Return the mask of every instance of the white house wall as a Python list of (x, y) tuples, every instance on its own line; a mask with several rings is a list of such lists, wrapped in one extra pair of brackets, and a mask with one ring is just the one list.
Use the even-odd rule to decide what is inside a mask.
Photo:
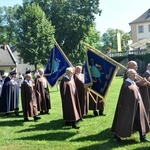
[[(150, 25), (150, 23), (141, 23), (136, 25), (137, 41), (138, 41), (145, 38), (149, 38), (150, 36), (150, 32), (148, 30), (148, 25)], [(138, 33), (138, 28), (139, 26), (143, 26), (143, 30), (144, 29), (143, 31), (145, 32), (141, 33)]]
[(5, 75), (8, 75), (10, 71), (13, 71), (11, 69), (13, 68), (9, 67), (0, 67), (0, 70), (3, 70)]
[(27, 63), (20, 62), (20, 60), (19, 53), (15, 50), (13, 53), (14, 56), (17, 62), (17, 69), (16, 67), (17, 72), (19, 72), (23, 74), (25, 73), (27, 67), (28, 68), (32, 70), (32, 71), (36, 69), (35, 68), (34, 65), (31, 65)]

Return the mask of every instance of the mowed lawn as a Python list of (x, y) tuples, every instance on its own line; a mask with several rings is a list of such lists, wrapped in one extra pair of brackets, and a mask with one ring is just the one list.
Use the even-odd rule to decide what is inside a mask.
[[(33, 118), (29, 118), (33, 121), (27, 122), (23, 122), (23, 117), (21, 112), (20, 115), (22, 116), (16, 117), (13, 114), (8, 117), (4, 117), (0, 116), (0, 150), (113, 150), (146, 150), (150, 150), (150, 143), (139, 143), (139, 137), (138, 133), (133, 134), (131, 138), (124, 139), (120, 144), (114, 141), (112, 133), (110, 131), (115, 111), (116, 105), (118, 98), (118, 96), (122, 82), (122, 77), (116, 77), (111, 86), (108, 93), (106, 101), (106, 106), (105, 110), (106, 116), (104, 117), (102, 116), (94, 117), (92, 111), (89, 111), (88, 115), (84, 117), (84, 121), (79, 122), (80, 129), (73, 129), (69, 127), (64, 127), (64, 122), (62, 118), (62, 110), (61, 103), (60, 94), (56, 87), (51, 88), (51, 94), (50, 92), (52, 107), (50, 115), (41, 115), (42, 119), (34, 123)], [(150, 133), (146, 135), (150, 140)]]

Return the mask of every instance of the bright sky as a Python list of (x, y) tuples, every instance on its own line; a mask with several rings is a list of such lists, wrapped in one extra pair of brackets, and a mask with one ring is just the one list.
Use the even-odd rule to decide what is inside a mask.
[(22, 5), (20, 4), (22, 4), (22, 0), (0, 0), (0, 4), (1, 8), (3, 6), (12, 6), (16, 4)]
[(116, 29), (120, 29), (124, 31), (125, 32), (129, 32), (130, 30), (130, 28), (129, 23), (136, 19), (144, 13), (149, 9), (150, 9), (150, 0), (100, 0), (100, 9), (102, 9), (102, 11), (101, 16), (97, 16), (96, 21), (96, 29), (98, 30), (103, 34), (109, 28)]
[[(102, 11), (101, 16), (97, 16), (96, 19), (96, 29), (102, 33), (103, 34), (109, 28), (116, 29), (120, 29), (126, 32), (130, 32), (130, 28), (129, 23), (136, 19), (150, 8), (150, 0), (100, 0), (100, 9), (102, 9)], [(12, 6), (16, 4), (22, 4), (22, 0), (0, 0), (0, 6)]]

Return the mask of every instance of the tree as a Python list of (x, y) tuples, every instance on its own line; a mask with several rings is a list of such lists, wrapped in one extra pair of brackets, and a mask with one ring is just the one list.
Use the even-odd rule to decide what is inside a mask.
[(90, 28), (89, 31), (86, 35), (84, 41), (85, 42), (99, 50), (101, 49), (101, 45), (100, 40), (101, 40), (100, 36), (100, 32), (96, 30), (96, 26), (94, 23), (93, 27)]
[(74, 63), (76, 63), (78, 59), (82, 59), (80, 54), (82, 53), (79, 44), (85, 37), (89, 31), (92, 26), (93, 28), (93, 23), (95, 19), (95, 14), (101, 14), (101, 10), (99, 8), (99, 0), (71, 0), (44, 0), (40, 1), (36, 0), (25, 0), (24, 3), (30, 3), (28, 4), (34, 3), (38, 3), (46, 14), (47, 18), (51, 20), (53, 27), (54, 25), (56, 30), (55, 33), (55, 37), (57, 41), (69, 59)]
[(93, 27), (90, 28), (88, 32), (87, 32), (82, 40), (77, 44), (77, 48), (73, 51), (76, 53), (71, 55), (74, 57), (75, 57), (75, 61), (71, 59), (74, 66), (75, 65), (79, 65), (77, 64), (83, 65), (85, 61), (86, 53), (86, 49), (87, 47), (82, 43), (86, 43), (99, 50), (101, 50), (100, 37), (100, 32), (96, 30), (95, 26), (93, 23)]
[(117, 46), (117, 33), (119, 32), (121, 36), (121, 43), (122, 51), (125, 51), (127, 48), (128, 40), (132, 39), (130, 38), (132, 37), (128, 34), (130, 33), (125, 33), (124, 31), (116, 29), (111, 29), (111, 28), (109, 29), (102, 35), (101, 40), (103, 44), (103, 51), (106, 51), (107, 48), (110, 47), (112, 51), (117, 51), (118, 47)]
[(17, 44), (20, 54), (20, 55), (23, 59), (25, 63), (30, 63), (31, 65), (35, 65), (35, 68), (37, 68), (37, 65), (40, 64), (45, 65), (47, 62), (48, 57), (49, 59), (50, 50), (52, 47), (52, 45), (53, 41), (52, 41), (54, 34), (54, 28), (51, 24), (46, 18), (45, 14), (39, 6), (35, 4), (30, 4), (32, 5), (25, 4), (27, 5), (24, 5), (18, 9), (19, 30), (18, 35), (18, 46)]
[(3, 19), (4, 19), (3, 16), (4, 18), (3, 13), (4, 12), (3, 7), (0, 7), (0, 32), (1, 30), (0, 35), (0, 44), (4, 44), (5, 43), (6, 35), (5, 33), (4, 35), (5, 28), (4, 30)]
[(101, 50), (100, 37), (100, 32), (97, 31), (95, 27), (95, 25), (92, 26), (94, 27), (91, 27), (84, 37), (77, 46), (77, 50), (78, 50), (76, 55), (78, 59), (77, 58), (76, 62), (74, 62), (75, 65), (82, 64), (82, 66), (85, 60), (85, 54), (86, 46), (82, 43), (84, 42), (99, 50)]
[(9, 7), (3, 6), (5, 7), (0, 7), (0, 16), (1, 14), (0, 19), (1, 17), (0, 22), (0, 27), (1, 31), (0, 35), (1, 39), (0, 37), (0, 43), (4, 43), (2, 44), (6, 43), (11, 46), (14, 46), (16, 43), (17, 42), (16, 38), (17, 34), (16, 36), (17, 26), (17, 21), (15, 17), (16, 12), (19, 6), (20, 5), (16, 5), (13, 7)]

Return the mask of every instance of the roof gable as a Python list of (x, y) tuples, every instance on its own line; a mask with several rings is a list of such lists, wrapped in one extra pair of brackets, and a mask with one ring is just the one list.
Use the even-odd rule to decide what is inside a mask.
[(144, 22), (150, 22), (150, 10), (149, 8), (146, 12), (139, 17), (133, 21), (128, 24), (131, 24)]
[(5, 49), (3, 45), (0, 45), (0, 66), (16, 66), (16, 61), (8, 45), (7, 45)]

